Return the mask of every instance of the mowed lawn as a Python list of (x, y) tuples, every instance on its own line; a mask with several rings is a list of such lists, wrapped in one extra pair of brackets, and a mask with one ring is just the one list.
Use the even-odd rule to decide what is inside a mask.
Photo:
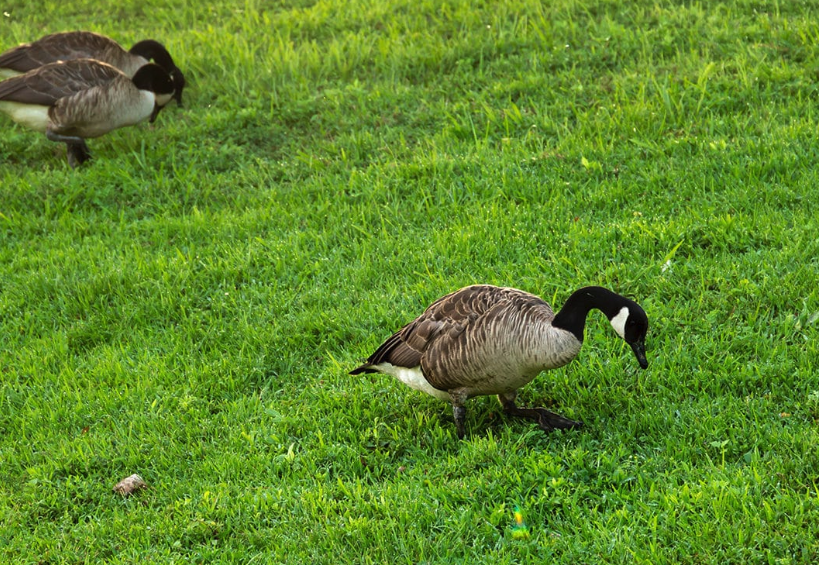
[[(819, 10), (813, 2), (501, 1), (313, 0), (188, 3), (154, 0), (7, 3), (0, 18), (0, 50), (57, 31), (91, 28), (129, 45), (147, 37), (163, 41), (188, 79), (183, 108), (167, 107), (152, 126), (143, 123), (88, 142), (95, 160), (76, 171), (67, 167), (63, 147), (0, 116), (0, 563), (572, 563), (810, 564), (819, 562)], [(467, 404), (467, 438), (457, 441), (450, 406), (385, 376), (346, 374), (390, 335), (442, 294), (478, 282), (517, 287), (538, 294), (558, 308), (581, 285), (602, 285), (638, 300), (650, 317), (646, 372), (598, 311), (589, 316), (584, 349), (570, 366), (542, 374), (520, 392), (521, 405), (542, 405), (587, 424), (582, 430), (546, 435), (530, 422), (504, 418), (494, 397), (475, 398)], [(112, 493), (113, 484), (135, 472), (150, 486), (128, 498)], [(514, 530), (517, 507), (528, 531)]]

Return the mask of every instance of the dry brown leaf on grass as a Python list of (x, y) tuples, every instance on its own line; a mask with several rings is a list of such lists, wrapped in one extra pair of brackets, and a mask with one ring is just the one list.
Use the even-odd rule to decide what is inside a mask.
[(141, 489), (147, 488), (147, 484), (138, 474), (134, 474), (123, 479), (113, 487), (113, 491), (122, 495), (127, 496)]

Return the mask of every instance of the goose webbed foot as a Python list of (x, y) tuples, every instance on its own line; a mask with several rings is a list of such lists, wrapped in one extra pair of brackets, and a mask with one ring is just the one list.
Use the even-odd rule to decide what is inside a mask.
[(85, 142), (81, 140), (81, 143), (66, 143), (67, 151), (67, 156), (68, 162), (71, 168), (75, 168), (80, 165), (91, 159), (91, 154)]
[[(535, 407), (537, 408), (518, 408), (519, 413), (517, 415), (528, 417), (537, 421), (540, 428), (547, 432), (557, 429), (572, 429), (581, 427), (584, 425), (582, 421), (575, 421), (564, 417), (560, 415), (547, 410), (543, 408)], [(529, 412), (534, 413), (534, 417), (523, 414)]]
[(558, 429), (569, 429), (578, 428), (583, 426), (583, 422), (569, 419), (540, 407), (532, 408), (522, 408), (517, 406), (514, 401), (516, 395), (513, 393), (499, 396), (505, 414), (515, 417), (522, 417), (533, 420), (538, 423), (539, 427), (544, 431), (549, 432)]

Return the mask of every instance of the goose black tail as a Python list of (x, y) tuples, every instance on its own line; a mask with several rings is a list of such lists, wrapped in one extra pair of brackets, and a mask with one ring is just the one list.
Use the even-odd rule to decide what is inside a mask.
[(376, 369), (372, 369), (370, 365), (363, 365), (349, 372), (349, 375), (356, 375), (368, 373), (377, 373)]

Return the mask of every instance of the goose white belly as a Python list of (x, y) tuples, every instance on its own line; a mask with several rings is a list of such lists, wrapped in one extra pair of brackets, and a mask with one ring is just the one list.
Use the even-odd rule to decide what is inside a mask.
[[(55, 123), (55, 130), (59, 132), (64, 131), (72, 131), (74, 135), (78, 135), (84, 138), (93, 138), (101, 136), (115, 129), (136, 124), (149, 118), (154, 108), (155, 100), (153, 92), (139, 90), (135, 92), (128, 92), (128, 95), (118, 100), (112, 97), (107, 99), (105, 104), (90, 108), (82, 115), (68, 112), (66, 116), (66, 123)], [(71, 118), (76, 118), (78, 124), (71, 123)]]
[(108, 130), (126, 126), (134, 125), (149, 118), (153, 111), (156, 101), (154, 93), (148, 91), (138, 90), (138, 96), (130, 103), (126, 103), (122, 105), (116, 115), (116, 125)]
[(409, 368), (397, 366), (385, 362), (372, 367), (383, 373), (393, 376), (411, 388), (418, 390), (435, 397), (444, 400), (450, 400), (450, 396), (448, 392), (437, 389), (430, 384), (423, 375), (420, 366)]
[(514, 367), (508, 366), (495, 370), (487, 371), (479, 381), (477, 379), (464, 387), (469, 397), (503, 394), (517, 390), (532, 381), (541, 371), (539, 370), (524, 370), (519, 367)]
[[(541, 371), (536, 371), (532, 374), (523, 374), (517, 368), (513, 370), (508, 367), (498, 373), (499, 377), (487, 377), (479, 383), (474, 383), (464, 386), (465, 391), (469, 397), (488, 395), (502, 394), (516, 390), (529, 383)], [(432, 386), (425, 378), (420, 366), (411, 368), (395, 366), (386, 362), (372, 367), (383, 373), (391, 375), (410, 387), (440, 399), (450, 401), (451, 397), (448, 391), (439, 390)], [(510, 374), (515, 376), (509, 379)]]
[(157, 105), (163, 108), (169, 103), (173, 96), (172, 94), (160, 94), (155, 96), (155, 100)]
[(20, 124), (36, 131), (45, 132), (49, 123), (48, 106), (25, 104), (9, 101), (0, 101), (0, 110), (10, 116), (12, 120)]

